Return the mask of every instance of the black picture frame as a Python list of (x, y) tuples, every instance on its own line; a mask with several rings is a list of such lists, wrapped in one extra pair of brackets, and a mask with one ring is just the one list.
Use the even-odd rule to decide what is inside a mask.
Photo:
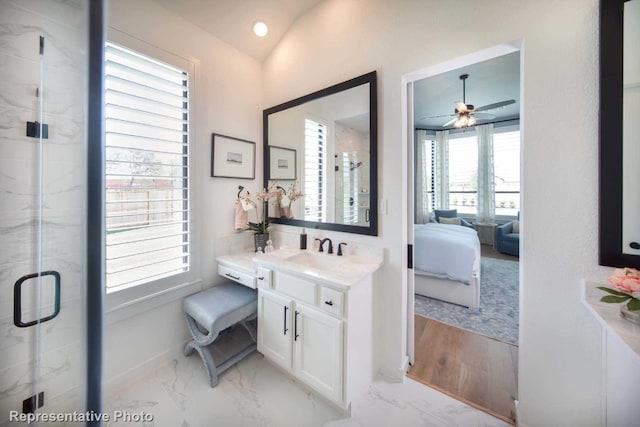
[(284, 147), (280, 147), (271, 145), (269, 148), (269, 179), (278, 181), (293, 180), (297, 180), (297, 151), (294, 149)]
[(255, 179), (255, 168), (256, 146), (255, 142), (216, 133), (212, 133), (211, 152), (211, 177), (231, 178), (242, 179)]

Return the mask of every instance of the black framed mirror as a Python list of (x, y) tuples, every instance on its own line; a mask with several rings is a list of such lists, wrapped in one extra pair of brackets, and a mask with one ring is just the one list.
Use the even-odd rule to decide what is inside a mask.
[(640, 158), (640, 124), (635, 116), (640, 103), (640, 0), (600, 0), (600, 112), (599, 135), (600, 147), (599, 218), (599, 265), (640, 268), (640, 196), (640, 169), (637, 165)]
[(284, 197), (281, 203), (269, 206), (269, 215), (271, 222), (313, 228), (369, 235), (378, 235), (377, 182), (377, 94), (376, 71), (369, 73), (267, 109), (263, 113), (264, 151), (264, 186), (275, 185), (284, 193), (291, 195), (292, 188), (303, 193), (304, 197)]

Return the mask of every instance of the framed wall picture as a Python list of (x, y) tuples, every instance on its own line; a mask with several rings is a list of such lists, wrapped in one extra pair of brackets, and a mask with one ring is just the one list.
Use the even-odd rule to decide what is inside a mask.
[(296, 180), (296, 150), (292, 149), (274, 146), (269, 146), (269, 180)]
[(239, 178), (244, 179), (255, 179), (255, 152), (256, 148), (254, 142), (231, 137), (219, 134), (213, 133), (212, 138), (211, 161), (211, 177)]

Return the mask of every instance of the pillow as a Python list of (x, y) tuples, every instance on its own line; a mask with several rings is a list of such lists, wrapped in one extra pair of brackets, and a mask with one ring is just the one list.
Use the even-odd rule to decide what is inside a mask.
[(461, 218), (457, 217), (453, 218), (444, 217), (440, 217), (440, 223), (443, 224), (461, 225)]
[(451, 209), (445, 210), (439, 209), (435, 209), (434, 211), (436, 222), (440, 222), (440, 218), (442, 217), (449, 218), (453, 218), (457, 217), (457, 209)]
[(519, 235), (519, 222), (518, 220), (514, 220), (512, 226), (512, 232), (514, 233), (518, 233)]

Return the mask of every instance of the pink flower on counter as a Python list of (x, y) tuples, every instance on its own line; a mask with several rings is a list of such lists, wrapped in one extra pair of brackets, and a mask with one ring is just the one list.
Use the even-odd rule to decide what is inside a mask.
[(626, 267), (619, 269), (615, 269), (613, 273), (607, 280), (615, 289), (611, 289), (606, 287), (596, 287), (609, 294), (602, 297), (600, 301), (607, 303), (626, 303), (627, 310), (631, 312), (640, 311), (640, 272), (635, 269)]
[(608, 282), (616, 289), (622, 292), (633, 294), (637, 292), (640, 293), (640, 272), (634, 268), (626, 268), (615, 269), (614, 273), (608, 278)]

